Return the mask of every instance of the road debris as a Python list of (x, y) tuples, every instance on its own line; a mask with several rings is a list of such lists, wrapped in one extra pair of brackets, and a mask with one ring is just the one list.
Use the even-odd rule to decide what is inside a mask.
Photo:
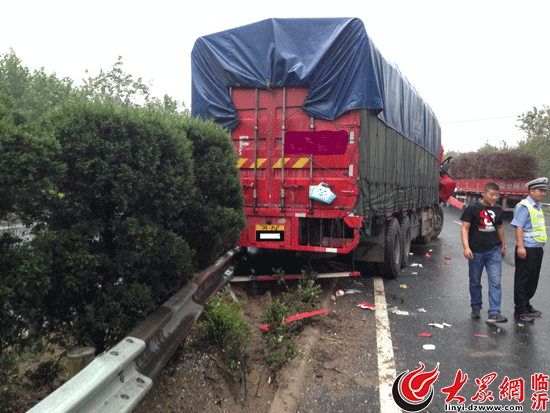
[(419, 308), (417, 311), (419, 312), (426, 313), (426, 310), (423, 308)]
[(450, 263), (448, 262), (444, 262), (444, 265), (450, 265)]
[(474, 334), (475, 337), (485, 338), (489, 338), (488, 337), (487, 335), (478, 334)]
[[(283, 323), (284, 324), (290, 323), (295, 321), (313, 316), (325, 313), (330, 311), (330, 309), (322, 309), (324, 310), (319, 310), (310, 312), (306, 312), (292, 316), (287, 318)], [(268, 331), (270, 326), (271, 325), (267, 324), (260, 327), (261, 330)]]
[(422, 333), (418, 336), (425, 337), (431, 337), (432, 335), (428, 333)]
[(422, 264), (418, 263), (413, 263), (411, 264), (410, 265), (410, 266), (415, 267), (417, 266), (422, 268), (423, 267)]
[(402, 289), (406, 289), (409, 287), (407, 285), (403, 284), (401, 284), (400, 287)]
[(365, 302), (363, 302), (357, 305), (357, 306), (363, 309), (369, 309), (374, 311), (375, 310), (375, 306), (367, 303)]
[(431, 344), (425, 344), (424, 346), (423, 344), (423, 349), (426, 350), (435, 350), (435, 345)]
[(344, 295), (344, 291), (343, 290), (340, 290), (336, 291), (335, 295), (338, 297), (340, 297)]
[(453, 259), (449, 256), (445, 256), (444, 259), (451, 260), (449, 259)]
[(447, 327), (451, 327), (451, 325), (446, 323), (431, 323), (428, 325), (432, 326), (443, 329), (443, 328)]
[(428, 253), (426, 253), (424, 257), (426, 258), (430, 258), (432, 256)]
[(391, 312), (398, 315), (409, 315), (409, 312), (407, 311), (399, 310), (398, 307), (392, 307), (394, 308), (390, 309)]

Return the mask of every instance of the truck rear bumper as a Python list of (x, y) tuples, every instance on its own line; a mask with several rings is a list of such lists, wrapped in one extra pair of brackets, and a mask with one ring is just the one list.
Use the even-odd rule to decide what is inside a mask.
[(342, 216), (342, 211), (323, 211), (323, 216), (318, 212), (313, 216), (301, 210), (288, 210), (282, 215), (279, 210), (277, 215), (272, 216), (265, 214), (248, 215), (247, 227), (241, 234), (239, 246), (283, 250), (306, 251), (314, 252), (346, 254), (353, 250), (359, 243), (359, 228), (362, 222), (362, 218)]

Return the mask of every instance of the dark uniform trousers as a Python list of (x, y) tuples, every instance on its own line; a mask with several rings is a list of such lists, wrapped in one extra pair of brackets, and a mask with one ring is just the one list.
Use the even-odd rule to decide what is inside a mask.
[(542, 247), (526, 248), (526, 259), (520, 259), (517, 253), (517, 247), (516, 245), (515, 256), (515, 269), (514, 292), (515, 314), (527, 314), (531, 311), (531, 306), (529, 302), (536, 292), (541, 268), (542, 260), (544, 252)]

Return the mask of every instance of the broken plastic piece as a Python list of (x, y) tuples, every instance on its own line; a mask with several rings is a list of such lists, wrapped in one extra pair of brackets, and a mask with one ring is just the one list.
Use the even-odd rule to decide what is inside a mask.
[(358, 307), (365, 309), (375, 310), (375, 306), (372, 305), (365, 302), (361, 302), (363, 303), (358, 304)]
[(416, 311), (425, 313), (427, 311), (423, 308), (420, 308)]
[(420, 336), (423, 337), (431, 337), (432, 335), (428, 333), (421, 333)]
[(397, 307), (395, 307), (391, 309), (391, 312), (398, 315), (409, 315), (408, 311), (399, 310)]
[(407, 285), (403, 284), (402, 285), (401, 283), (400, 288), (405, 289), (409, 288), (408, 287)]
[(444, 265), (450, 265), (450, 263), (448, 262), (444, 262)]
[(426, 253), (424, 257), (426, 258), (430, 258), (431, 257), (429, 253)]
[[(325, 313), (330, 311), (330, 309), (325, 309), (323, 310), (319, 310), (311, 312), (307, 312), (299, 314), (289, 317), (285, 320), (283, 324), (285, 324), (305, 318), (320, 314)], [(262, 326), (259, 328), (265, 331), (268, 331), (270, 326), (271, 325), (267, 324)]]
[(451, 327), (451, 325), (447, 323), (431, 323), (428, 325), (443, 329), (445, 327)]
[(350, 294), (361, 293), (362, 291), (355, 289), (348, 289), (343, 292), (347, 295), (348, 294)]
[(474, 334), (475, 337), (487, 338), (489, 336), (485, 335), (479, 334)]
[(444, 259), (449, 259), (447, 260), (453, 259), (449, 256), (445, 256)]
[(423, 344), (423, 349), (428, 350), (435, 350), (435, 345), (431, 344), (425, 344), (424, 346)]
[(344, 295), (344, 291), (343, 290), (340, 290), (336, 291), (335, 295), (338, 297), (340, 297)]

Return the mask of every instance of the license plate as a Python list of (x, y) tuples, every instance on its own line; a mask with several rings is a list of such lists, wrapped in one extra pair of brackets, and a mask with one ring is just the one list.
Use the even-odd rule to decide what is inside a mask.
[(255, 227), (256, 237), (256, 241), (274, 241), (279, 242), (284, 241), (284, 225), (270, 225), (257, 224)]

